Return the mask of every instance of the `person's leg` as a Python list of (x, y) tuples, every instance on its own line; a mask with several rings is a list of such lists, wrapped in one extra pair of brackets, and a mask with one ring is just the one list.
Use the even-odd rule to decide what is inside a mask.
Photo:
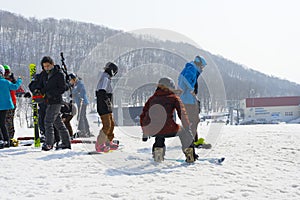
[(61, 106), (60, 104), (56, 104), (52, 105), (48, 105), (46, 109), (44, 122), (45, 128), (45, 138), (46, 136), (45, 143), (47, 145), (49, 145), (49, 147), (53, 147), (54, 139), (54, 122), (56, 121), (57, 117), (58, 116), (60, 112)]
[(109, 115), (109, 119), (108, 117), (109, 121), (109, 125), (110, 123), (109, 129), (107, 135), (107, 137), (110, 143), (114, 138), (114, 132), (113, 134), (115, 124), (114, 122), (113, 115), (111, 112)]
[(191, 124), (191, 129), (192, 133), (194, 136), (194, 141), (197, 141), (198, 139), (198, 135), (197, 131), (198, 123), (200, 122), (199, 115), (199, 109), (197, 105), (195, 104), (184, 104), (184, 105), (186, 109), (186, 111), (188, 115), (189, 120)]
[(73, 131), (70, 121), (72, 120), (73, 116), (71, 115), (66, 115), (64, 119), (64, 123), (69, 132), (70, 137), (73, 137)]
[(10, 139), (12, 139), (14, 136), (15, 131), (14, 126), (14, 122), (15, 108), (13, 109), (11, 109), (7, 111), (6, 116), (5, 123), (8, 134)]
[(8, 134), (5, 124), (5, 122), (7, 110), (1, 110), (0, 113), (0, 126), (2, 134), (0, 137), (3, 137), (1, 138), (0, 139), (5, 141), (8, 142), (8, 144), (6, 144), (7, 147), (7, 145), (9, 146), (9, 141), (10, 143)]
[(45, 127), (44, 122), (46, 111), (47, 105), (45, 103), (41, 103), (37, 105), (39, 106), (38, 113), (38, 119), (39, 127), (41, 135), (45, 135)]
[(69, 133), (65, 125), (62, 120), (60, 115), (57, 115), (56, 120), (55, 118), (54, 125), (55, 127), (58, 131), (61, 141), (62, 147), (65, 148), (65, 147), (67, 148), (71, 148), (70, 137), (69, 138)]
[(189, 162), (194, 162), (198, 157), (199, 156), (195, 153), (194, 142), (194, 137), (190, 130), (186, 130), (182, 127), (180, 127), (180, 129), (177, 134), (179, 136), (182, 146), (182, 150), (186, 157), (188, 163)]
[(86, 135), (87, 134), (89, 137), (90, 135), (89, 125), (88, 122), (86, 114), (87, 106), (87, 105), (82, 105), (82, 110), (81, 114), (83, 129)]
[(155, 143), (153, 144), (152, 151), (153, 156), (154, 160), (154, 161), (158, 162), (162, 162), (164, 160), (165, 150), (166, 149), (165, 144), (165, 138), (162, 136), (156, 136), (155, 139)]

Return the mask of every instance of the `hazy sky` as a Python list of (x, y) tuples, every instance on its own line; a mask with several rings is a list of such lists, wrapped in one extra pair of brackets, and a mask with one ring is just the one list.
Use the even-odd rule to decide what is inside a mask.
[(39, 19), (43, 19), (49, 17), (60, 19), (65, 18), (85, 22), (90, 22), (116, 29), (127, 31), (145, 28), (154, 28), (167, 29), (180, 33), (193, 40), (204, 49), (214, 54), (218, 54), (233, 61), (264, 73), (293, 81), (300, 84), (300, 1), (296, 0), (176, 0), (67, 0), (53, 0), (49, 1), (39, 0), (0, 0), (0, 9), (12, 12), (28, 17), (35, 17)]

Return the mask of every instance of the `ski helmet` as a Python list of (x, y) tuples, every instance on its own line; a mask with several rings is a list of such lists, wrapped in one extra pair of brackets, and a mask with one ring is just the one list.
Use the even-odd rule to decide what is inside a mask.
[(109, 62), (105, 65), (104, 69), (106, 73), (107, 72), (110, 76), (115, 76), (118, 72), (118, 66), (115, 64), (111, 62)]
[(207, 65), (206, 60), (201, 56), (196, 56), (194, 60), (195, 63), (198, 64), (199, 64), (204, 67), (205, 66)]
[(0, 74), (3, 75), (5, 74), (5, 70), (3, 66), (1, 64), (0, 67)]
[(5, 70), (9, 70), (10, 71), (11, 70), (9, 65), (3, 65), (3, 66)]
[(171, 90), (174, 90), (175, 88), (175, 83), (173, 79), (169, 77), (163, 77), (165, 78), (161, 78), (158, 83), (159, 85), (167, 88)]
[(78, 76), (74, 73), (71, 73), (68, 75), (70, 79), (76, 79), (77, 77)]
[(8, 76), (9, 75), (11, 71), (10, 66), (6, 65), (3, 65), (4, 69), (5, 69), (5, 73), (4, 76)]

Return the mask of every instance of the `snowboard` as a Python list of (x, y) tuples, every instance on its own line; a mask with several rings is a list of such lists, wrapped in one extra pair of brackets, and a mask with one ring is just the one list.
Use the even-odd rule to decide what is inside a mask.
[[(38, 120), (38, 109), (37, 104), (35, 100), (36, 99), (32, 97), (32, 105), (33, 115), (34, 131), (34, 146), (36, 147), (40, 147), (40, 139), (39, 135)], [(36, 73), (36, 65), (32, 63), (29, 66), (30, 76), (30, 80), (33, 81), (35, 77)]]
[(208, 162), (212, 164), (215, 164), (220, 165), (225, 161), (225, 157), (220, 157), (222, 158), (201, 158), (196, 160), (195, 162), (191, 163), (187, 163), (185, 159), (179, 159), (165, 158), (164, 160), (177, 162), (181, 163), (185, 163), (190, 164), (204, 162)]
[[(103, 154), (109, 153), (120, 149), (120, 145), (118, 148), (113, 150), (109, 150), (108, 152), (97, 152), (96, 150), (90, 151), (89, 150), (88, 155)], [(113, 142), (119, 145), (119, 140), (113, 140)], [(96, 142), (95, 140), (94, 145)]]

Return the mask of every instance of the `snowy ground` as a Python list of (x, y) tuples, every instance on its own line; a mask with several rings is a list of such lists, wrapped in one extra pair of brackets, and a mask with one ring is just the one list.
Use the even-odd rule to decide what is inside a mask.
[[(159, 164), (154, 163), (151, 158), (151, 147), (153, 139), (145, 143), (141, 142), (141, 132), (140, 127), (117, 127), (115, 133), (122, 145), (118, 151), (99, 155), (87, 155), (87, 151), (94, 149), (93, 145), (77, 144), (73, 145), (71, 150), (67, 150), (44, 152), (33, 147), (15, 147), (0, 150), (1, 171), (0, 176), (0, 199), (122, 199), (207, 199), (211, 200), (224, 199), (296, 199), (300, 199), (300, 136), (299, 131), (300, 125), (284, 125), (222, 126), (219, 134), (211, 139), (215, 146), (210, 150), (197, 150), (202, 158), (212, 158), (227, 157), (223, 165), (216, 165), (206, 161), (189, 164), (181, 163), (169, 160)], [(167, 140), (167, 158), (184, 158), (180, 151), (179, 138)], [(17, 127), (16, 136), (33, 136), (33, 129)], [(97, 118), (96, 115), (89, 115), (92, 133), (97, 134), (100, 128), (95, 122)], [(198, 128), (203, 135), (209, 135), (211, 130), (209, 125), (204, 124)]]

